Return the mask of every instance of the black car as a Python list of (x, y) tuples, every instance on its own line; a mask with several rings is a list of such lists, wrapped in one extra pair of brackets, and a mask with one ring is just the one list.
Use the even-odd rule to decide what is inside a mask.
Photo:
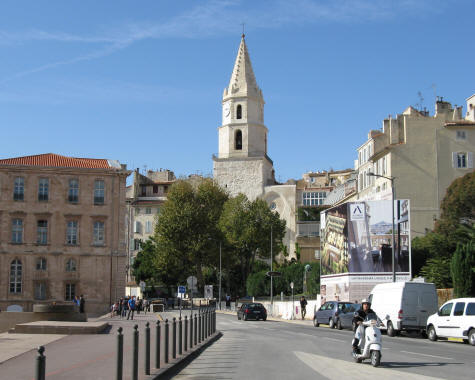
[(262, 319), (264, 322), (267, 318), (267, 312), (264, 306), (260, 303), (245, 303), (237, 310), (237, 316), (238, 320), (245, 319), (243, 320), (253, 319), (257, 320)]

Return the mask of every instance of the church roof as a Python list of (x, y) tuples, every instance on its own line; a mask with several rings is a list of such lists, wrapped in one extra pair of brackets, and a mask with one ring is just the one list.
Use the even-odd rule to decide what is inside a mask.
[(253, 95), (262, 97), (262, 93), (256, 82), (248, 50), (246, 45), (244, 33), (243, 34), (229, 84), (227, 91), (227, 95)]

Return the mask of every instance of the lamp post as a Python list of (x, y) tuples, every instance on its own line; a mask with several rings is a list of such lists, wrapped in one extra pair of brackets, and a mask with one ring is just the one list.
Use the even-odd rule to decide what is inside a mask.
[(222, 243), (220, 240), (219, 245), (219, 290), (218, 294), (219, 300), (219, 308), (221, 311), (221, 288), (222, 270)]
[(394, 183), (395, 177), (390, 177), (377, 174), (370, 172), (367, 173), (368, 176), (384, 178), (389, 180), (391, 181), (392, 197), (392, 281), (396, 283), (395, 264), (395, 227), (394, 212), (395, 192), (395, 188)]
[[(271, 262), (271, 272), (273, 272), (273, 231), (273, 227), (271, 223), (271, 229), (270, 240), (271, 238), (270, 244)], [(270, 288), (270, 293), (271, 303), (272, 315), (273, 313), (273, 277), (271, 274), (270, 283), (271, 287)]]

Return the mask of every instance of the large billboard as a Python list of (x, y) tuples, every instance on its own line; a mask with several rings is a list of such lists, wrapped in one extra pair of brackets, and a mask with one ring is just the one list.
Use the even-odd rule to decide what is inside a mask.
[[(378, 201), (366, 201), (346, 203), (324, 211), (321, 215), (321, 235), (323, 248), (321, 252), (321, 275), (332, 275), (346, 273), (392, 273), (392, 209), (390, 200), (380, 200)], [(395, 205), (395, 272), (403, 274), (410, 274), (410, 241), (409, 200), (396, 200)]]

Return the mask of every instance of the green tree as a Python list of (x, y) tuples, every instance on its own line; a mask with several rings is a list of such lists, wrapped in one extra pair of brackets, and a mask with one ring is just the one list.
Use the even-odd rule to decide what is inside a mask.
[(207, 266), (216, 266), (218, 261), (218, 246), (217, 242), (220, 238), (220, 231), (217, 224), (222, 212), (223, 205), (228, 198), (227, 194), (211, 179), (204, 179), (193, 183), (183, 180), (175, 181), (168, 194), (168, 199), (162, 208), (158, 218), (155, 234), (155, 239), (157, 243), (157, 265), (161, 276), (169, 276), (168, 273), (173, 274), (175, 283), (179, 282), (183, 283), (188, 275), (197, 275), (198, 285), (201, 289), (204, 284), (204, 271)]
[(435, 231), (446, 236), (451, 244), (456, 245), (460, 240), (460, 234), (464, 235), (465, 230), (459, 228), (461, 224), (472, 226), (475, 220), (475, 170), (453, 181), (447, 189), (446, 194), (441, 203), (441, 215), (435, 226)]
[(285, 233), (285, 221), (280, 219), (278, 214), (271, 211), (265, 201), (258, 199), (250, 202), (245, 195), (239, 194), (237, 197), (229, 199), (224, 205), (222, 214), (219, 223), (220, 230), (225, 238), (229, 247), (229, 251), (226, 255), (226, 259), (230, 266), (235, 266), (241, 275), (240, 288), (240, 294), (245, 292), (247, 276), (252, 272), (256, 259), (268, 259), (270, 255), (271, 240), (270, 238), (272, 229), (272, 244), (275, 258), (279, 246)]
[(157, 279), (156, 256), (156, 244), (152, 237), (142, 244), (141, 249), (138, 253), (132, 265), (132, 274), (134, 277), (137, 284), (138, 284), (142, 281), (146, 282), (151, 281)]
[(451, 266), (450, 266), (454, 291), (454, 296), (459, 298), (462, 297), (470, 297), (475, 295), (475, 247), (473, 242), (469, 242), (465, 244), (459, 244), (451, 260)]
[(450, 258), (439, 257), (435, 257), (427, 260), (427, 264), (422, 267), (420, 274), (429, 282), (433, 282), (437, 288), (450, 288), (452, 285), (452, 281), (450, 273)]

